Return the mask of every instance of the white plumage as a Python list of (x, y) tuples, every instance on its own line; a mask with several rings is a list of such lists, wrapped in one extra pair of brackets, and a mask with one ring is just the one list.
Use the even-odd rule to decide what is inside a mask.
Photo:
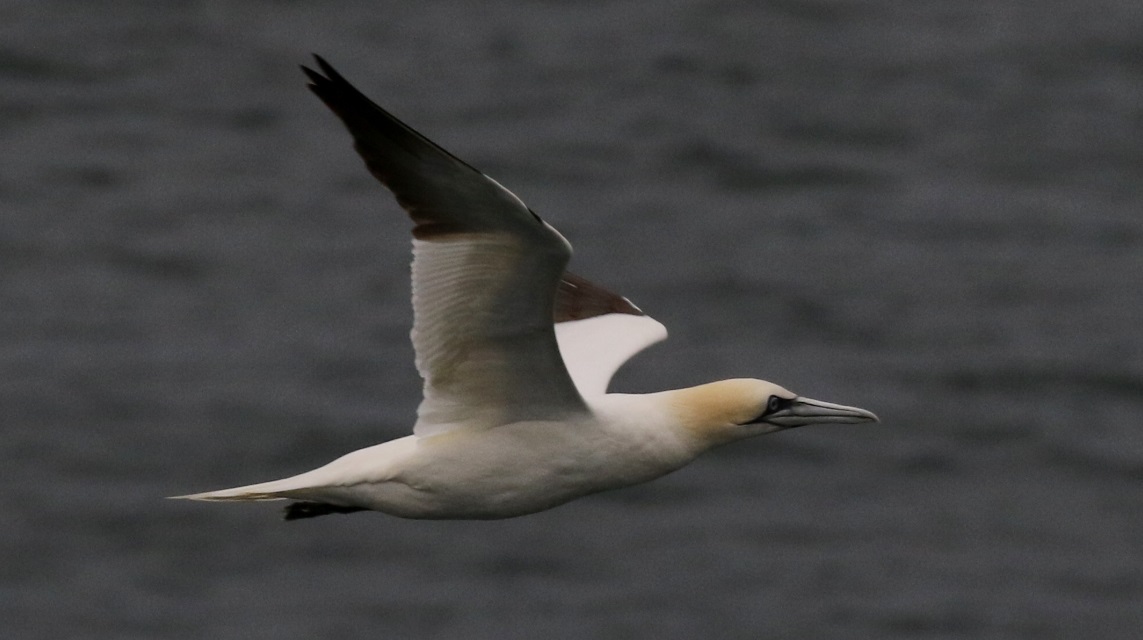
[(605, 395), (611, 379), (615, 373), (628, 359), (649, 346), (666, 339), (667, 331), (663, 325), (646, 315), (612, 313), (591, 318), (560, 322), (555, 326), (557, 340), (564, 364), (581, 396), (585, 398), (595, 398)]
[(178, 497), (209, 501), (296, 500), (286, 510), (287, 519), (370, 509), (409, 518), (502, 518), (536, 512), (594, 492), (647, 481), (681, 467), (713, 445), (812, 423), (857, 423), (877, 420), (869, 411), (802, 398), (770, 382), (745, 379), (725, 380), (692, 388), (638, 395), (606, 393), (611, 376), (631, 356), (666, 337), (666, 329), (625, 299), (564, 270), (571, 255), (571, 244), (509, 191), (393, 117), (355, 89), (319, 57), (320, 73), (304, 67), (312, 90), (344, 121), (370, 171), (392, 191), (414, 222), (412, 282), (416, 365), (425, 383), (413, 435), (352, 452), (320, 468), (282, 480)]

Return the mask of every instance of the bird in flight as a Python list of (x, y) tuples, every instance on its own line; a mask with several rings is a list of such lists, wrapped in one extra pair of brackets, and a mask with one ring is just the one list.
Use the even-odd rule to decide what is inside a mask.
[(415, 318), (411, 335), (424, 390), (412, 434), (348, 454), (314, 470), (280, 480), (177, 497), (205, 501), (293, 500), (285, 509), (286, 520), (370, 510), (407, 518), (436, 519), (498, 519), (539, 512), (596, 492), (646, 482), (680, 468), (713, 446), (804, 425), (878, 421), (870, 411), (801, 397), (773, 383), (755, 379), (728, 379), (688, 388), (645, 394), (607, 393), (610, 377), (631, 356), (666, 337), (666, 329), (626, 299), (565, 270), (572, 252), (568, 241), (507, 189), (408, 126), (363, 95), (318, 55), (316, 71), (303, 66), (310, 88), (344, 123), (369, 171), (388, 188), (413, 221), (412, 301)]

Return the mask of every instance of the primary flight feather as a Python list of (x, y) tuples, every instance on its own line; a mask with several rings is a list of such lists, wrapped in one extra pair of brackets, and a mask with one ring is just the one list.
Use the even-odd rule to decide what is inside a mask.
[(565, 270), (572, 252), (568, 241), (504, 187), (420, 134), (365, 97), (317, 55), (317, 71), (303, 66), (310, 88), (345, 124), (370, 172), (389, 189), (414, 222), (412, 288), (416, 365), (425, 385), (412, 435), (353, 452), (317, 469), (281, 480), (177, 497), (210, 501), (294, 500), (286, 510), (287, 520), (368, 509), (408, 518), (483, 519), (513, 517), (547, 509), (591, 493), (647, 481), (685, 465), (711, 446), (806, 424), (877, 421), (869, 411), (803, 398), (765, 380), (736, 379), (651, 394), (609, 394), (606, 387), (615, 371), (631, 356), (666, 337), (666, 329), (627, 300)]

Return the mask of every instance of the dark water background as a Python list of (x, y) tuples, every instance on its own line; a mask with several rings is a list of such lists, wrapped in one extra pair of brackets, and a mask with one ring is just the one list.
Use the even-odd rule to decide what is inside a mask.
[[(0, 4), (0, 624), (4, 638), (1140, 638), (1143, 621), (1143, 12), (1139, 2), (830, 0), (525, 3), (85, 2), (57, 0)], [(411, 522), (369, 513), (283, 524), (276, 505), (209, 505), (162, 501), (163, 496), (282, 477), (409, 430), (420, 391), (408, 342), (408, 222), (364, 170), (340, 125), (306, 89), (296, 65), (321, 52), (372, 97), (512, 189), (576, 243), (575, 270), (625, 293), (671, 329), (673, 337), (621, 371), (616, 388), (643, 391), (741, 375), (768, 378), (810, 396), (867, 407), (881, 414), (882, 425), (802, 429), (723, 448), (664, 480), (504, 522)]]

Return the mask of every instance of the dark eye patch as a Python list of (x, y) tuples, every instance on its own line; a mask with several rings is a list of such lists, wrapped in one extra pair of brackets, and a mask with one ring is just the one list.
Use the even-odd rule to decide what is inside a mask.
[(770, 396), (767, 401), (765, 409), (761, 415), (754, 419), (744, 424), (756, 424), (764, 421), (767, 416), (790, 407), (793, 403), (793, 399), (788, 399), (777, 396)]
[(793, 405), (794, 400), (777, 396), (771, 396), (768, 401), (764, 415), (768, 415), (788, 408)]

